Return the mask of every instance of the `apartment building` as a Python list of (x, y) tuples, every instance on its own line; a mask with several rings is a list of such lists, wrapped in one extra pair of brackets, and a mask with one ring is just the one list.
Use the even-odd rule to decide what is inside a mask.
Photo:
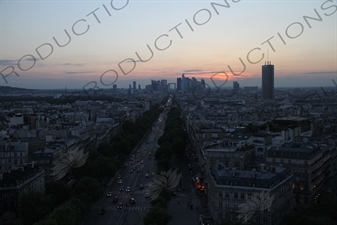
[(212, 165), (208, 180), (210, 181), (208, 187), (210, 191), (208, 196), (210, 209), (213, 219), (217, 222), (224, 220), (229, 220), (237, 218), (241, 214), (245, 215), (252, 214), (251, 218), (247, 218), (247, 222), (253, 222), (266, 225), (276, 225), (281, 224), (284, 216), (291, 208), (294, 204), (292, 196), (292, 189), (293, 177), (290, 169), (282, 167), (274, 167), (269, 170), (264, 169), (240, 170), (234, 168), (220, 167)]
[(16, 141), (10, 141), (12, 142), (4, 141), (0, 141), (0, 172), (2, 171), (6, 171), (12, 168), (12, 166), (21, 166), (28, 162), (28, 142)]
[(3, 214), (5, 212), (11, 212), (17, 215), (19, 206), (19, 200), (23, 194), (33, 191), (44, 192), (45, 188), (44, 171), (40, 168), (34, 165), (34, 162), (30, 163), (27, 163), (23, 166), (19, 167), (15, 167), (5, 172), (0, 173), (0, 214)]
[(291, 169), (294, 175), (294, 180), (292, 185), (295, 201), (300, 202), (309, 203), (315, 200), (318, 196), (320, 191), (323, 190), (324, 185), (330, 178), (330, 170), (331, 156), (330, 152), (333, 150), (329, 148), (336, 148), (333, 146), (328, 147), (326, 146), (322, 146), (317, 143), (291, 142), (287, 142), (279, 146), (273, 146), (268, 152), (266, 162), (268, 166), (276, 166), (281, 165)]

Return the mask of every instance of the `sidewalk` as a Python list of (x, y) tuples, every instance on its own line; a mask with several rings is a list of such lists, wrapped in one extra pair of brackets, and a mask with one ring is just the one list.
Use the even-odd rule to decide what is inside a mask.
[[(202, 207), (200, 203), (200, 199), (196, 196), (195, 192), (191, 193), (191, 191), (181, 191), (183, 192), (178, 192), (176, 196), (173, 196), (171, 200), (168, 204), (168, 207), (167, 212), (172, 215), (172, 218), (168, 225), (199, 225), (199, 216), (207, 214), (207, 209)], [(193, 205), (193, 209), (189, 208), (191, 203)]]

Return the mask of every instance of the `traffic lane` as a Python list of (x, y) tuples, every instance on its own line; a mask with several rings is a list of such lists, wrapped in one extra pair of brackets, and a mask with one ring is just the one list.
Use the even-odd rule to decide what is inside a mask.
[[(121, 170), (120, 173), (122, 181), (122, 184), (118, 184), (118, 178), (109, 186), (108, 186), (100, 200), (93, 204), (94, 207), (100, 207), (105, 208), (113, 205), (112, 200), (117, 195), (113, 193), (111, 197), (107, 197), (105, 193), (110, 192), (114, 193), (118, 192), (121, 186), (128, 187), (133, 187), (134, 191), (138, 190), (140, 184), (144, 184), (144, 191), (147, 187), (145, 185), (152, 180), (151, 175), (154, 170), (155, 165), (155, 161), (153, 160), (154, 154), (149, 155), (149, 151), (154, 153), (156, 149), (153, 142), (158, 138), (158, 133), (154, 131), (148, 135), (147, 142), (151, 141), (150, 150), (142, 148), (141, 146), (135, 150), (135, 154), (139, 155), (140, 160), (144, 159), (144, 164), (139, 163), (137, 164), (130, 164), (126, 167)], [(111, 224), (104, 216), (99, 214), (99, 210), (89, 213), (89, 219), (86, 220), (87, 224)], [(110, 218), (111, 216), (111, 221), (121, 221), (122, 215), (121, 213), (116, 213), (119, 211), (106, 211)], [(122, 202), (125, 206), (125, 203), (129, 202), (131, 195), (127, 194), (119, 193), (118, 195), (119, 201), (117, 202)], [(139, 196), (135, 196), (136, 201), (140, 204), (150, 204), (146, 202), (147, 200), (143, 194)], [(133, 173), (128, 173), (133, 167), (135, 165), (141, 169), (140, 174), (133, 170)], [(145, 178), (145, 173), (149, 173), (150, 178)], [(145, 146), (146, 142), (145, 140), (142, 145)], [(136, 152), (139, 151), (139, 153)]]

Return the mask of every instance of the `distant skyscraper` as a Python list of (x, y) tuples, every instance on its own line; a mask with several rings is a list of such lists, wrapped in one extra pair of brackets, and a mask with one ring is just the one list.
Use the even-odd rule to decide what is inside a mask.
[(264, 65), (262, 67), (262, 98), (265, 99), (274, 99), (274, 65), (271, 65), (271, 62), (269, 61)]
[(113, 93), (116, 94), (117, 92), (117, 85), (115, 83), (113, 86)]
[(187, 89), (187, 81), (184, 74), (182, 74), (181, 83), (181, 89), (182, 91), (186, 91)]
[(167, 80), (161, 80), (161, 84), (162, 86), (166, 86), (167, 84)]
[(177, 91), (181, 91), (181, 78), (177, 78)]
[(206, 84), (204, 79), (201, 79), (201, 84), (202, 90), (205, 90), (206, 88)]
[(153, 92), (154, 91), (159, 91), (160, 89), (159, 85), (160, 87), (160, 81), (151, 80), (151, 84)]
[(133, 90), (135, 93), (136, 89), (136, 81), (133, 81)]
[(233, 81), (233, 93), (238, 93), (240, 89), (240, 86), (238, 81)]
[(138, 89), (141, 90), (141, 85), (138, 85)]

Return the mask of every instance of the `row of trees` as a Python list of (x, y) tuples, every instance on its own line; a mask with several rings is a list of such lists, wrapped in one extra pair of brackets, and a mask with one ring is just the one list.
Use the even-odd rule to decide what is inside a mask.
[(161, 225), (167, 225), (173, 217), (167, 212), (167, 205), (168, 203), (171, 199), (171, 194), (169, 190), (165, 189), (163, 189), (158, 198), (152, 201), (151, 202), (151, 209), (143, 219), (144, 225), (154, 225), (152, 224)]
[[(182, 121), (180, 116), (180, 112), (178, 108), (174, 107), (168, 112), (167, 117), (165, 123), (165, 127), (163, 135), (159, 138), (157, 142), (160, 147), (157, 150), (155, 154), (155, 159), (157, 160), (158, 170), (161, 171), (168, 171), (170, 168), (170, 163), (171, 159), (174, 154), (179, 157), (184, 151), (186, 143), (187, 137), (187, 133), (183, 130), (182, 125)], [(171, 198), (171, 192), (164, 188), (157, 199), (156, 199), (151, 202), (152, 208), (148, 213), (143, 219), (145, 225), (151, 225), (155, 224), (160, 225), (167, 225), (173, 217), (167, 212), (167, 205)]]
[(170, 162), (171, 158), (175, 153), (178, 157), (182, 155), (185, 150), (186, 142), (188, 138), (186, 131), (182, 127), (182, 121), (179, 109), (174, 107), (167, 113), (167, 118), (165, 122), (165, 127), (163, 135), (159, 138), (157, 142), (160, 147), (157, 150), (155, 154), (155, 159), (157, 160), (158, 166), (159, 171), (167, 171), (170, 167)]
[(57, 181), (47, 185), (45, 194), (40, 192), (30, 192), (23, 195), (20, 199), (19, 205), (20, 205), (19, 211), (25, 225), (32, 225), (30, 224), (39, 225), (77, 225), (83, 217), (88, 211), (91, 204), (101, 198), (102, 194), (101, 186), (97, 179), (85, 177), (78, 181), (73, 191), (65, 181)]
[(24, 225), (28, 224), (41, 225), (65, 225), (78, 224), (83, 217), (88, 211), (92, 203), (98, 201), (102, 196), (102, 188), (103, 180), (115, 176), (116, 172), (123, 164), (125, 160), (146, 132), (151, 128), (153, 123), (159, 116), (162, 110), (159, 107), (159, 105), (155, 105), (150, 110), (145, 112), (142, 117), (137, 119), (135, 123), (129, 121), (125, 121), (120, 132), (111, 139), (110, 143), (102, 143), (96, 151), (91, 152), (86, 162), (82, 167), (76, 168), (72, 168), (70, 172), (74, 180), (78, 180), (72, 190), (66, 181), (56, 181), (46, 186), (46, 195), (39, 192), (31, 192), (24, 195), (20, 200), (20, 213)]
[(159, 116), (161, 112), (159, 105), (155, 105), (150, 110), (145, 112), (142, 117), (138, 118), (134, 123), (130, 121), (124, 121), (122, 127), (121, 131), (111, 139), (110, 143), (103, 143), (98, 147), (97, 151), (93, 151), (90, 155), (85, 165), (79, 168), (73, 169), (73, 175), (76, 180), (82, 177), (88, 177), (97, 178), (102, 181), (106, 179), (115, 175), (117, 170), (121, 168), (125, 160), (130, 154), (134, 148), (139, 142), (146, 132), (151, 128), (153, 123)]

